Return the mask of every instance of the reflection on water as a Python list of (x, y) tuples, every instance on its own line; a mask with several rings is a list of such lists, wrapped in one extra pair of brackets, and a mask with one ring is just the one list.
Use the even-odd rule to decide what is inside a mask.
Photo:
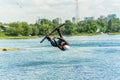
[(69, 37), (65, 37), (65, 39), (67, 39), (71, 45), (71, 50), (65, 51), (60, 51), (59, 49), (52, 47), (51, 46), (47, 40), (45, 41), (41, 44), (38, 42), (42, 39), (1, 39), (0, 42), (0, 47), (11, 47), (20, 48), (20, 50), (10, 51), (0, 51), (0, 76), (1, 80), (119, 80), (120, 78), (119, 76), (120, 74), (120, 35), (98, 35), (96, 36), (79, 36)]

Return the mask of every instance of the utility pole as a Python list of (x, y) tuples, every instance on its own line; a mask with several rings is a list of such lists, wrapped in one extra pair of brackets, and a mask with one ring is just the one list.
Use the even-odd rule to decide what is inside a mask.
[(76, 9), (75, 13), (76, 11), (75, 19), (75, 23), (78, 23), (79, 19), (79, 9), (78, 0), (74, 0), (76, 1)]

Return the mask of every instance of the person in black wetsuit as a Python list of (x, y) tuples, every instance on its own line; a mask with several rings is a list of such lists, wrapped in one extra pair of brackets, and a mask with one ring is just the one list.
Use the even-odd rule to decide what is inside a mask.
[(69, 43), (65, 40), (63, 38), (61, 32), (59, 28), (56, 29), (60, 37), (55, 37), (52, 39), (48, 36), (46, 36), (47, 40), (50, 42), (53, 47), (57, 47), (62, 50), (64, 51), (70, 49)]

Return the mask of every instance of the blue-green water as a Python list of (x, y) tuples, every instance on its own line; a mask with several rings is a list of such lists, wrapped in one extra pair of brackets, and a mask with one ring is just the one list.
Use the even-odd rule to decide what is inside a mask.
[(8, 51), (0, 51), (0, 80), (120, 80), (120, 35), (99, 35), (95, 36), (79, 36), (69, 37), (65, 37), (70, 44), (71, 45), (71, 49), (66, 51), (62, 51), (56, 48), (51, 46), (47, 40), (45, 41), (41, 44), (38, 42), (43, 38), (29, 39), (1, 39), (0, 42), (0, 47), (7, 47), (20, 48), (20, 50)]

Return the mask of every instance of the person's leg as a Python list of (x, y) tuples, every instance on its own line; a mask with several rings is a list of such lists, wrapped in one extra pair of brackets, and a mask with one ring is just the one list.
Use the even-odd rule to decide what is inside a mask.
[(51, 44), (51, 45), (55, 47), (56, 45), (54, 41), (48, 36), (47, 39)]

